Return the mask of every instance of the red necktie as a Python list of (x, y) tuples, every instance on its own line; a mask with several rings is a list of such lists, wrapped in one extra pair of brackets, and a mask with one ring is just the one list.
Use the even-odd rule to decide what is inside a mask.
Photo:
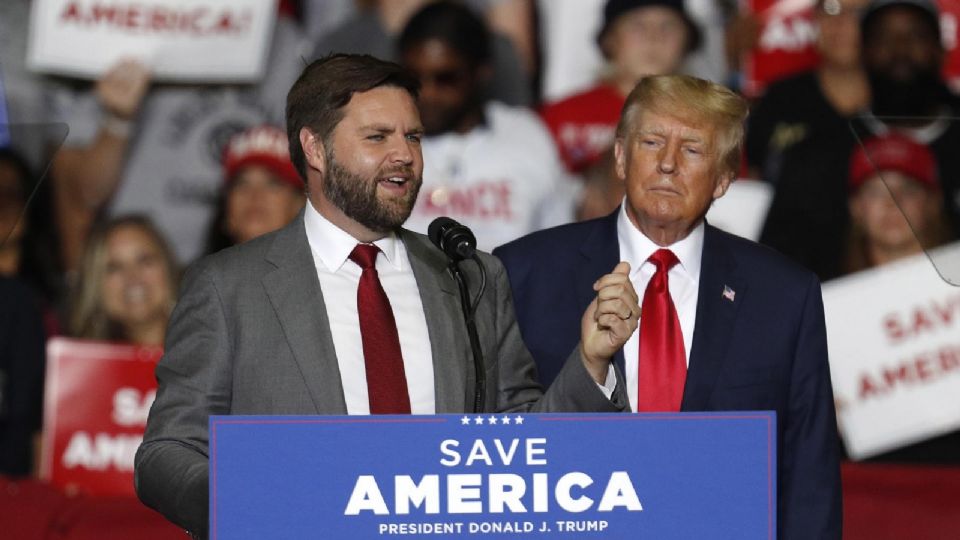
[(374, 263), (380, 251), (377, 246), (370, 244), (358, 244), (348, 257), (362, 268), (357, 295), (357, 301), (370, 409), (370, 414), (409, 414), (411, 410), (397, 327), (389, 300), (382, 286)]
[(638, 412), (676, 412), (680, 409), (686, 374), (686, 359), (682, 333), (676, 309), (669, 292), (668, 275), (669, 269), (679, 262), (673, 252), (660, 248), (647, 260), (656, 266), (656, 271), (647, 286), (642, 300), (640, 327)]

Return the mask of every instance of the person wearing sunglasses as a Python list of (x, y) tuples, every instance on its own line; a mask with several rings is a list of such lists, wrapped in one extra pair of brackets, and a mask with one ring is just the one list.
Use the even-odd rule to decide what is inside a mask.
[(438, 216), (450, 216), (475, 231), (479, 248), (487, 250), (533, 231), (572, 220), (576, 185), (565, 173), (546, 128), (531, 110), (485, 99), (492, 74), (490, 33), (481, 19), (465, 6), (446, 1), (430, 4), (413, 16), (399, 38), (398, 51), (402, 64), (418, 78), (421, 86), (418, 103), (425, 131), (423, 150), (425, 164), (423, 189), (407, 225), (412, 231), (425, 232), (430, 222)]

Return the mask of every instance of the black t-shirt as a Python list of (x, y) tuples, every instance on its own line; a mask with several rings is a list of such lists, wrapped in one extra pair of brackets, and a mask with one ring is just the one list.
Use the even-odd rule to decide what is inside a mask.
[[(764, 178), (774, 184), (774, 195), (760, 239), (761, 243), (771, 246), (814, 272), (824, 281), (842, 275), (845, 244), (849, 224), (848, 185), (850, 156), (860, 142), (887, 129), (881, 122), (863, 117), (839, 121), (824, 121), (811, 128), (810, 135), (782, 149), (778, 155), (768, 154), (766, 169), (776, 176)], [(937, 163), (946, 214), (952, 225), (955, 238), (960, 238), (960, 120), (943, 122), (929, 143)], [(952, 112), (947, 116), (960, 116), (960, 100), (954, 100), (947, 104)]]
[(778, 176), (774, 179), (774, 196), (761, 235), (760, 242), (770, 246), (814, 272), (824, 281), (840, 275), (849, 220), (847, 181), (850, 155), (857, 141), (846, 122), (831, 131), (823, 130), (818, 136), (807, 138), (792, 145), (778, 156), (779, 166)]
[(781, 156), (795, 146), (809, 140), (828, 138), (841, 131), (848, 130), (848, 118), (834, 109), (824, 94), (814, 72), (810, 71), (778, 81), (770, 86), (765, 94), (752, 108), (748, 118), (745, 145), (746, 158), (749, 166), (759, 171), (763, 179), (772, 182), (778, 181), (782, 164)]

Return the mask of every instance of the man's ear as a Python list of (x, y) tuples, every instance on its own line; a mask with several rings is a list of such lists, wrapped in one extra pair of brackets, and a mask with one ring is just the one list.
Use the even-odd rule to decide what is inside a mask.
[(624, 144), (624, 139), (620, 138), (616, 138), (614, 146), (614, 157), (615, 161), (614, 166), (614, 171), (617, 178), (621, 181), (625, 181), (626, 177), (626, 167), (625, 160), (626, 158)]
[(321, 175), (325, 174), (326, 167), (325, 158), (326, 154), (324, 145), (322, 139), (316, 134), (306, 127), (302, 127), (299, 133), (299, 138), (306, 164), (310, 168), (319, 171)]
[(721, 173), (718, 179), (713, 195), (714, 200), (718, 199), (725, 194), (736, 177), (736, 173), (732, 171)]

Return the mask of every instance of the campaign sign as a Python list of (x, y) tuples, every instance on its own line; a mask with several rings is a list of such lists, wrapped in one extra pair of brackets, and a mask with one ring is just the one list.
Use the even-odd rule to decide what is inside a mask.
[(776, 445), (775, 412), (642, 414), (487, 414), (483, 415), (283, 417), (253, 416), (215, 416), (210, 418), (210, 539), (258, 539), (347, 538), (354, 540), (405, 537), (463, 538), (467, 537), (569, 539), (775, 539), (776, 524)]
[[(750, 13), (757, 17), (759, 32), (757, 46), (745, 55), (743, 92), (751, 98), (760, 96), (769, 84), (781, 78), (814, 68), (819, 60), (815, 47), (818, 29), (812, 15), (816, 0), (741, 0), (741, 5), (745, 13)], [(940, 12), (941, 35), (946, 55), (943, 73), (945, 79), (955, 91), (960, 91), (960, 49), (957, 44), (960, 39), (960, 0), (935, 0)]]
[(745, 12), (755, 16), (759, 25), (757, 42), (754, 48), (748, 52), (743, 60), (744, 66), (743, 92), (750, 98), (760, 96), (769, 84), (779, 79), (814, 67), (818, 61), (818, 55), (815, 49), (817, 32), (813, 18), (813, 9), (817, 0), (740, 0)]
[(944, 76), (955, 92), (960, 91), (960, 47), (957, 46), (960, 39), (960, 0), (936, 0), (940, 11), (940, 22), (943, 45), (947, 54), (944, 66)]
[(854, 459), (864, 458), (960, 428), (960, 288), (941, 279), (960, 265), (960, 242), (933, 251), (825, 283), (823, 292), (832, 380), (837, 403), (839, 427), (849, 455)]
[(32, 69), (56, 74), (97, 79), (121, 59), (134, 58), (145, 64), (157, 80), (201, 82), (250, 82), (260, 79), (264, 69), (277, 10), (277, 0), (32, 0), (27, 62)]
[(146, 347), (60, 338), (48, 341), (43, 431), (42, 436), (41, 477), (56, 486), (68, 491), (76, 491), (91, 495), (133, 495), (133, 465), (135, 452), (142, 440), (148, 413), (156, 394), (155, 367), (162, 353), (158, 347)]

